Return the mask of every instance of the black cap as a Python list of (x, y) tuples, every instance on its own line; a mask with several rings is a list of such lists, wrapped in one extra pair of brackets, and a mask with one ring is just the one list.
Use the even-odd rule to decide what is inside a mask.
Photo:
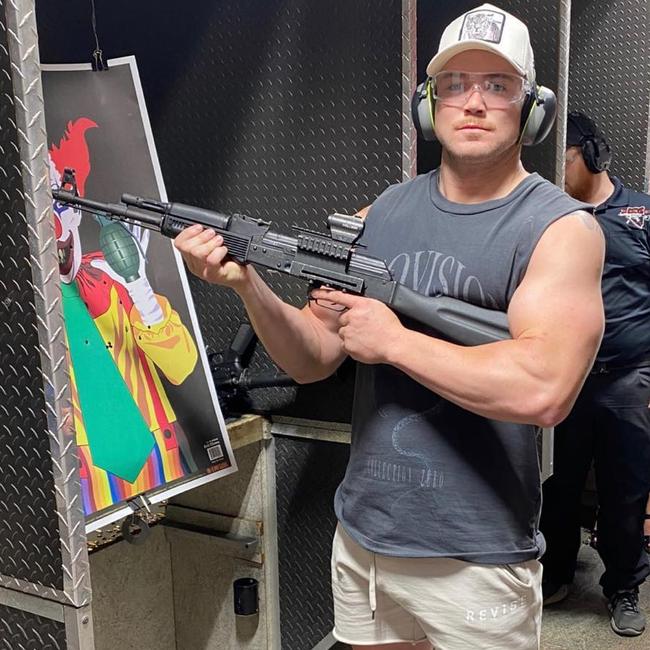
[(568, 113), (567, 118), (566, 146), (581, 146), (585, 139), (590, 139), (606, 141), (603, 135), (593, 121), (583, 113), (578, 111)]

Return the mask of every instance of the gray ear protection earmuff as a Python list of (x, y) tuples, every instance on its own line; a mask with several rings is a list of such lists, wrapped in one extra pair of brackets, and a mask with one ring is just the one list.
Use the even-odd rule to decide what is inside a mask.
[(435, 101), (433, 97), (432, 79), (429, 76), (426, 81), (418, 85), (411, 101), (411, 112), (414, 125), (419, 136), (426, 141), (434, 141), (437, 139), (435, 133)]
[[(520, 141), (523, 145), (530, 146), (536, 145), (543, 141), (550, 131), (555, 119), (557, 111), (557, 100), (553, 91), (543, 86), (535, 86), (535, 90), (527, 94), (523, 104), (520, 131)], [(427, 141), (435, 141), (435, 101), (433, 97), (432, 78), (427, 78), (425, 82), (418, 85), (411, 102), (412, 119), (419, 136)]]
[(576, 128), (581, 136), (581, 140), (580, 145), (583, 158), (588, 169), (593, 173), (599, 173), (609, 169), (611, 162), (611, 149), (607, 143), (601, 135), (583, 129), (580, 120), (586, 116), (579, 112), (573, 112), (568, 114), (567, 118)]

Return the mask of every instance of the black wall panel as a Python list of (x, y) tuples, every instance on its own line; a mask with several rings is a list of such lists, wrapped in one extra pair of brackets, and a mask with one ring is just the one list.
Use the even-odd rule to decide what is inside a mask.
[(276, 437), (277, 518), (279, 555), (281, 633), (283, 650), (309, 650), (332, 631), (333, 611), (330, 575), (331, 542), (337, 524), (332, 505), (335, 491), (342, 479), (349, 452), (348, 444), (299, 439)]
[(0, 605), (0, 650), (65, 650), (67, 646), (65, 628), (64, 624), (23, 611)]
[[(97, 5), (98, 31), (105, 58), (136, 54), (169, 199), (270, 219), (280, 229), (288, 231), (293, 224), (323, 231), (329, 212), (351, 212), (372, 202), (386, 186), (401, 179), (401, 0), (332, 0), (324, 3), (305, 0), (203, 0), (184, 5), (163, 2), (117, 0)], [(40, 0), (36, 3), (42, 61), (47, 62), (89, 62), (94, 45), (88, 0)], [(354, 369), (342, 369), (343, 378), (319, 386), (296, 389), (263, 389), (251, 393), (252, 408), (324, 420), (349, 421)], [(191, 285), (208, 350), (221, 351), (229, 345), (244, 314), (238, 299), (226, 291), (192, 279)], [(284, 298), (299, 306), (306, 298), (306, 285), (276, 275), (268, 280)], [(254, 369), (271, 368), (269, 360), (258, 349), (251, 364)]]
[(647, 140), (650, 103), (650, 29), (649, 6), (647, 0), (572, 0), (569, 84), (569, 110), (581, 110), (590, 115), (604, 132), (612, 148), (613, 153), (612, 172), (637, 190), (647, 191)]

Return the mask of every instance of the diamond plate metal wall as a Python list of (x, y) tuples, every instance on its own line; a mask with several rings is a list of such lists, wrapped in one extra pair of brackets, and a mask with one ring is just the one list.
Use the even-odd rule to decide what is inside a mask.
[[(281, 641), (283, 650), (309, 650), (330, 633), (333, 626), (330, 568), (331, 542), (336, 523), (332, 505), (335, 491), (343, 477), (349, 453), (348, 445), (321, 441), (276, 437), (276, 478), (280, 600)], [(384, 42), (385, 76), (392, 79), (397, 71), (401, 52), (401, 113), (397, 113), (395, 100), (386, 94), (377, 98), (384, 107), (386, 121), (392, 121), (401, 131), (400, 150), (396, 141), (383, 143), (385, 160), (401, 157), (400, 177), (388, 180), (393, 182), (413, 176), (416, 170), (415, 134), (410, 121), (410, 97), (415, 83), (416, 5), (414, 0), (402, 0), (399, 15), (394, 11), (384, 17), (384, 33), (389, 21), (400, 21), (400, 41), (390, 40)], [(348, 381), (347, 385), (319, 384), (300, 388), (303, 392), (284, 412), (295, 416), (328, 421), (347, 421), (352, 395), (352, 382)], [(345, 409), (333, 410), (331, 406), (332, 399), (341, 400), (341, 388), (345, 389)], [(355, 23), (357, 31), (373, 33), (374, 27), (366, 27), (367, 18)], [(320, 403), (329, 408), (318, 411)], [(339, 418), (332, 417), (332, 412), (344, 416)], [(282, 412), (276, 405), (275, 412)], [(342, 373), (350, 370), (344, 367)]]
[[(524, 21), (528, 26), (535, 57), (537, 79), (539, 83), (557, 91), (561, 84), (560, 71), (561, 71), (559, 42), (561, 37), (559, 20), (562, 0), (546, 0), (542, 2), (529, 2), (525, 0), (500, 0), (495, 4)], [(475, 0), (464, 0), (452, 3), (439, 3), (428, 0), (418, 0), (417, 7), (418, 16), (417, 27), (418, 80), (426, 78), (426, 65), (436, 51), (444, 28), (459, 15), (481, 4)], [(524, 147), (522, 157), (526, 170), (535, 171), (551, 181), (556, 181), (556, 163), (557, 131), (551, 133), (543, 143), (535, 147)], [(440, 163), (440, 149), (438, 144), (420, 143), (418, 151), (418, 172), (429, 171)]]
[[(414, 173), (415, 145), (412, 129), (406, 123), (415, 67), (414, 1), (410, 0), (334, 0), (323, 4), (302, 0), (228, 0), (217, 3), (199, 2), (170, 21), (168, 15), (152, 11), (151, 4), (114, 0), (109, 11), (98, 5), (98, 26), (105, 58), (136, 54), (163, 173), (170, 198), (264, 218), (287, 230), (292, 224), (322, 230), (329, 211), (353, 211), (370, 203), (387, 185)], [(300, 485), (277, 477), (283, 493), (278, 514), (282, 518), (281, 545), (293, 556), (297, 545), (316, 550), (291, 564), (284, 560), (281, 582), (285, 600), (282, 628), (285, 646), (295, 650), (317, 642), (332, 628), (331, 606), (320, 603), (329, 597), (329, 547), (333, 525), (332, 494), (344, 471), (348, 448), (336, 444), (337, 454), (314, 455), (315, 447), (292, 448), (291, 443), (277, 453), (278, 462), (295, 478), (302, 476)], [(349, 421), (354, 369), (348, 366), (341, 369), (342, 380), (326, 385), (301, 387), (296, 398), (294, 390), (274, 389), (253, 393), (253, 408), (330, 421)], [(87, 0), (68, 0), (64, 2), (38, 1), (41, 53), (44, 62), (80, 62), (90, 58)], [(227, 348), (244, 313), (238, 301), (229, 293), (193, 280), (191, 286), (206, 343), (211, 352)], [(324, 515), (305, 527), (296, 519), (299, 496), (291, 491), (326, 478), (311, 470), (315, 464), (328, 473), (327, 490), (307, 491), (310, 498), (301, 501), (301, 507)], [(298, 305), (305, 301), (305, 285), (274, 276), (270, 282), (282, 296)], [(296, 608), (286, 602), (301, 574), (312, 596)], [(258, 349), (252, 364), (254, 369), (270, 368), (267, 358)], [(123, 16), (129, 14), (129, 29), (124, 29)]]
[[(113, 0), (108, 11), (97, 5), (98, 26), (105, 58), (135, 53), (169, 197), (173, 199), (269, 219), (284, 230), (294, 224), (321, 230), (330, 211), (353, 211), (370, 203), (386, 186), (415, 172), (415, 144), (411, 127), (406, 122), (415, 73), (414, 0), (336, 0), (320, 4), (305, 0), (228, 0), (217, 3), (199, 2), (170, 21), (167, 13), (152, 11), (152, 4)], [(289, 443), (275, 454), (281, 467), (277, 483), (283, 489), (278, 514), (282, 520), (281, 545), (292, 556), (298, 547), (319, 549), (291, 563), (284, 561), (281, 579), (285, 602), (282, 624), (285, 647), (297, 650), (321, 639), (332, 629), (331, 606), (320, 603), (329, 597), (329, 547), (334, 524), (331, 499), (344, 470), (348, 448), (335, 444), (337, 451), (320, 453), (319, 443), (296, 448)], [(38, 1), (40, 43), (43, 62), (77, 62), (89, 59), (93, 45), (88, 36), (88, 0)], [(252, 394), (253, 408), (313, 419), (348, 422), (355, 369), (344, 366), (340, 383), (299, 388), (297, 399), (293, 390), (273, 389)], [(243, 313), (239, 302), (229, 293), (193, 280), (191, 284), (204, 337), (211, 352), (227, 348)], [(274, 276), (269, 281), (282, 296), (298, 305), (305, 301), (305, 285)], [(301, 574), (312, 596), (298, 608), (287, 602)], [(298, 503), (304, 511), (323, 512), (323, 516), (301, 524)], [(253, 369), (270, 368), (267, 358), (259, 350), (253, 359)], [(312, 491), (307, 484), (326, 480), (328, 488)], [(301, 482), (286, 482), (283, 471)], [(123, 15), (129, 15), (129, 28), (124, 30)], [(314, 464), (330, 476), (313, 471)], [(300, 500), (304, 488), (310, 499)]]
[[(71, 639), (82, 639), (76, 631), (76, 608), (90, 601), (87, 554), (79, 494), (77, 461), (72, 433), (64, 431), (68, 401), (66, 351), (62, 325), (56, 249), (49, 188), (46, 141), (34, 5), (31, 0), (0, 0), (0, 264), (0, 468), (0, 588), (5, 593), (24, 594), (16, 601), (31, 603), (24, 613), (21, 607), (0, 607), (0, 639), (11, 648), (62, 647), (66, 626), (26, 612), (51, 610), (53, 600), (70, 620)], [(68, 647), (81, 647), (75, 642)]]
[(591, 116), (603, 131), (612, 147), (613, 153), (612, 171), (625, 183), (640, 191), (646, 188), (647, 171), (646, 166), (648, 140), (648, 113), (650, 105), (650, 27), (649, 6), (647, 0), (572, 0), (569, 81), (569, 110), (582, 110)]
[(3, 69), (0, 75), (0, 147), (2, 154), (0, 161), (0, 282), (2, 293), (0, 312), (0, 406), (2, 417), (0, 432), (0, 562), (1, 583), (8, 577), (63, 590), (63, 574), (47, 418), (39, 347), (38, 322), (30, 258), (29, 229), (25, 206), (25, 191), (22, 176), (19, 139), (7, 39), (15, 36), (3, 28), (0, 32), (0, 48), (4, 55), (0, 59)]
[(347, 444), (311, 440), (276, 437), (276, 473), (278, 544), (279, 552), (281, 635), (283, 650), (310, 650), (333, 629), (333, 615), (330, 576), (331, 541), (337, 524), (332, 505), (335, 491), (343, 477), (349, 453)]
[[(294, 224), (323, 231), (331, 211), (352, 212), (368, 204), (391, 183), (402, 179), (404, 149), (402, 77), (410, 68), (401, 64), (402, 38), (402, 0), (331, 0), (323, 3), (306, 0), (229, 0), (193, 3), (191, 12), (180, 12), (169, 21), (169, 12), (154, 10), (152, 3), (112, 0), (110, 9), (97, 5), (98, 26), (105, 57), (136, 54), (168, 195), (177, 200), (272, 220), (278, 228), (288, 230)], [(251, 391), (252, 408), (321, 420), (349, 421), (354, 370), (343, 370), (343, 379), (318, 387), (318, 400), (310, 388), (288, 389), (267, 389)], [(68, 0), (64, 2), (38, 1), (43, 62), (86, 61), (91, 51), (87, 0)], [(204, 338), (210, 351), (226, 350), (244, 313), (239, 300), (228, 291), (191, 279), (191, 286)], [(306, 284), (275, 275), (268, 280), (282, 296), (297, 305), (305, 303)], [(271, 369), (267, 356), (257, 349), (251, 364), (253, 370)], [(124, 28), (123, 15), (129, 15), (128, 29)]]
[(67, 650), (65, 624), (10, 607), (0, 606), (0, 650)]
[[(398, 58), (401, 50), (400, 0), (310, 2), (291, 0), (259, 3), (221, 3), (223, 10), (200, 44), (211, 56), (198, 65), (167, 100), (180, 113), (192, 102), (210, 114), (210, 129), (204, 120), (185, 120), (170, 138), (157, 139), (170, 194), (188, 201), (198, 195), (206, 204), (270, 219), (281, 228), (296, 225), (322, 230), (329, 211), (351, 212), (368, 204), (389, 184), (402, 178), (401, 71)], [(258, 390), (250, 395), (253, 409), (323, 420), (348, 421), (353, 373), (348, 371), (341, 382), (331, 380), (315, 388)], [(213, 349), (224, 349), (244, 313), (238, 300), (229, 293), (192, 280), (192, 290), (202, 308), (202, 325), (207, 344)], [(297, 306), (305, 301), (305, 285), (277, 275), (267, 277), (273, 289)], [(201, 143), (191, 154), (201, 161), (200, 170), (179, 153), (185, 142)], [(259, 350), (251, 362), (254, 369), (270, 367), (265, 355)], [(265, 20), (246, 21), (254, 4)], [(227, 101), (219, 101), (210, 90), (219, 87)], [(200, 96), (190, 101), (185, 88), (193, 88)]]

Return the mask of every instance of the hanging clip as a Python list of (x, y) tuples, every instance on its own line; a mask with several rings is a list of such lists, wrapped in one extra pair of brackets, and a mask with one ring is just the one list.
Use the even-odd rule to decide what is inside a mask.
[(125, 541), (131, 544), (137, 545), (144, 544), (150, 533), (150, 527), (143, 517), (139, 515), (146, 510), (150, 515), (152, 513), (147, 500), (143, 494), (138, 497), (141, 502), (140, 506), (134, 501), (129, 501), (128, 506), (134, 511), (122, 521), (121, 532)]
[(92, 54), (92, 59), (91, 63), (93, 71), (105, 71), (109, 69), (108, 64), (104, 61), (103, 56), (103, 51), (100, 49), (95, 49)]
[(108, 65), (104, 60), (103, 55), (103, 51), (100, 46), (97, 30), (97, 25), (95, 4), (95, 0), (90, 0), (91, 8), (91, 24), (96, 47), (92, 54), (92, 59), (91, 63), (93, 71), (104, 71), (108, 70)]

